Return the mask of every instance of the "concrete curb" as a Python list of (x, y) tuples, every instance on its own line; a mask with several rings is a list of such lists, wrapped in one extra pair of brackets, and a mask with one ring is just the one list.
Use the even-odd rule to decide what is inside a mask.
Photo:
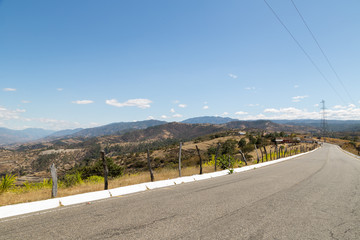
[[(133, 185), (107, 190), (93, 192), (80, 194), (59, 198), (57, 198), (33, 202), (17, 204), (0, 207), (0, 219), (30, 213), (46, 210), (57, 208), (63, 206), (67, 206), (99, 200), (119, 196), (140, 192), (153, 189), (166, 187), (180, 184), (223, 176), (229, 174), (229, 170), (223, 170), (223, 171), (208, 173), (200, 175), (187, 176), (178, 178), (144, 183)], [(280, 159), (256, 164), (234, 169), (234, 173), (238, 173), (254, 169), (263, 167), (285, 161), (316, 151), (318, 148), (311, 151)]]

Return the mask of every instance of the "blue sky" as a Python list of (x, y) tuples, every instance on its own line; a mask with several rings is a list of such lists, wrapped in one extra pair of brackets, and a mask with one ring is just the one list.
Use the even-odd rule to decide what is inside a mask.
[(360, 2), (356, 0), (339, 1), (317, 0), (293, 0), (341, 79), (341, 84), (335, 76), (292, 4), (291, 0), (266, 0), (326, 77), (325, 80), (279, 22), (263, 0), (213, 0), (183, 0), (179, 1), (159, 0), (110, 0), (104, 1), (76, 0), (49, 1), (43, 0), (2, 0), (0, 4), (0, 127), (19, 129), (34, 127), (57, 130), (70, 128), (98, 126), (114, 122), (154, 119), (169, 121), (180, 121), (191, 117), (215, 115), (242, 119), (289, 119), (320, 118), (320, 100), (326, 100), (328, 119), (360, 119), (360, 86), (359, 82), (360, 38)]

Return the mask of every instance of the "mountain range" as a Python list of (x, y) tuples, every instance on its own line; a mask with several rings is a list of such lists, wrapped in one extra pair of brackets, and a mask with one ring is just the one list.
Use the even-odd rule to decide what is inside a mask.
[[(85, 129), (79, 128), (77, 129), (56, 131), (37, 128), (32, 128), (21, 130), (13, 130), (5, 128), (0, 128), (0, 145), (18, 144), (41, 139), (47, 141), (65, 138), (82, 137), (86, 138), (110, 135), (120, 135), (137, 130), (151, 128), (147, 131), (150, 131), (158, 126), (168, 124), (168, 122), (155, 120), (144, 120), (146, 121), (130, 122), (123, 122), (113, 123), (98, 127)], [(319, 129), (321, 121), (308, 119), (306, 120), (274, 120), (270, 121), (266, 120), (248, 121), (240, 121), (236, 119), (210, 116), (205, 116), (203, 117), (199, 117), (187, 119), (181, 122), (183, 124), (205, 124), (220, 125), (211, 130), (208, 129), (204, 132), (213, 132), (217, 127), (219, 130), (232, 128), (243, 129), (241, 128), (265, 129), (267, 125), (274, 131), (294, 131), (305, 130), (298, 127), (310, 127), (312, 132), (315, 129)], [(350, 120), (346, 121), (338, 120), (327, 120), (328, 130), (335, 131), (360, 131), (360, 120)], [(179, 125), (174, 124), (172, 127), (175, 132)], [(187, 131), (187, 136), (191, 135), (191, 132)], [(143, 132), (145, 135), (150, 133)]]

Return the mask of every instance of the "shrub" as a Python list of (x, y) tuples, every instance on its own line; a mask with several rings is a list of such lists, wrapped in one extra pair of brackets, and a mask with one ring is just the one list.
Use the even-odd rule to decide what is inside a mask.
[(1, 178), (0, 187), (0, 193), (5, 192), (11, 188), (15, 186), (16, 178), (16, 176), (14, 175), (9, 174), (11, 175), (9, 175), (7, 174)]
[(68, 187), (75, 186), (75, 185), (83, 183), (83, 181), (81, 177), (81, 173), (79, 172), (74, 173), (76, 174), (67, 174), (64, 176), (63, 183), (66, 186), (64, 187)]
[(235, 161), (234, 157), (230, 155), (227, 155), (223, 154), (223, 155), (219, 157), (217, 163), (220, 168), (224, 170), (227, 169), (232, 169), (234, 167)]
[(92, 183), (99, 183), (104, 182), (104, 177), (98, 176), (91, 176), (87, 178), (86, 181)]

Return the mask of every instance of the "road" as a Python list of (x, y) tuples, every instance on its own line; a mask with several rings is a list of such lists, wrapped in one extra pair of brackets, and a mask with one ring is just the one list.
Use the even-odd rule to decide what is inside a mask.
[(98, 201), (90, 204), (82, 204), (34, 214), (0, 220), (0, 239), (360, 239), (360, 160), (346, 154), (333, 145), (325, 144), (322, 148), (312, 153), (281, 163), (241, 173), (159, 189), (151, 190), (135, 194)]

